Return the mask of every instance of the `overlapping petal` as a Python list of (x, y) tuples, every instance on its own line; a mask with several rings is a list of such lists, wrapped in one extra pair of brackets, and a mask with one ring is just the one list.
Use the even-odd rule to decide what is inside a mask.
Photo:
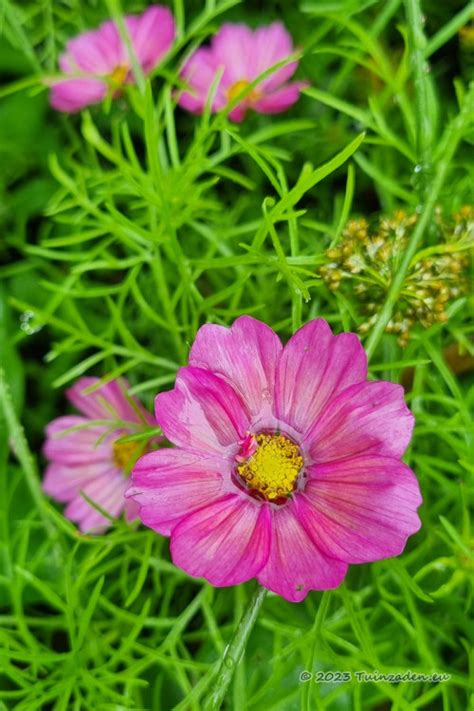
[(265, 564), (269, 554), (271, 537), (271, 526), (270, 511), (268, 507), (259, 507), (251, 500), (235, 494), (229, 494), (211, 502), (207, 505), (186, 517), (172, 532), (171, 551), (173, 562), (192, 576), (205, 578), (213, 585), (220, 586), (235, 585), (255, 577)]
[(293, 335), (286, 345), (280, 358), (276, 374), (275, 405), (275, 413), (278, 418), (288, 423), (301, 433), (305, 433), (319, 417), (328, 402), (349, 386), (365, 380), (367, 373), (367, 358), (356, 334), (344, 333), (334, 337), (326, 321), (318, 318), (306, 324)]
[(402, 386), (390, 382), (377, 381), (356, 384), (346, 389), (336, 398), (331, 401), (306, 434), (306, 443), (312, 462), (323, 463), (366, 453), (378, 454), (400, 458), (405, 451), (411, 438), (414, 423), (414, 417), (404, 402), (404, 391)]
[(48, 424), (46, 431), (47, 439), (44, 446), (44, 454), (49, 459), (70, 465), (108, 460), (111, 456), (110, 437), (107, 437), (108, 431), (107, 426), (90, 426), (90, 420), (84, 417), (71, 415), (59, 417)]
[(314, 542), (309, 536), (299, 520), (296, 508), (292, 504), (273, 511), (271, 550), (266, 564), (259, 572), (257, 578), (262, 585), (292, 602), (298, 602), (305, 598), (310, 590), (323, 590), (338, 587), (344, 578), (347, 571), (347, 563), (328, 557)]
[[(100, 381), (97, 377), (82, 377), (66, 393), (69, 400), (76, 408), (88, 418), (100, 420), (106, 419), (136, 423), (146, 423), (151, 424), (153, 420), (152, 416), (146, 411), (136, 398), (129, 397), (127, 393), (129, 388), (128, 383), (123, 379), (115, 379), (97, 387)], [(87, 392), (90, 388), (94, 388), (92, 392)]]
[(140, 506), (140, 517), (144, 524), (164, 535), (169, 535), (176, 524), (190, 513), (220, 496), (224, 488), (223, 476), (225, 464), (219, 459), (203, 456), (202, 453), (190, 452), (184, 450), (166, 448), (148, 454), (140, 458), (134, 468), (132, 475), (132, 484), (127, 493), (127, 497), (132, 497)]
[(51, 88), (50, 99), (51, 106), (57, 110), (70, 113), (78, 112), (86, 106), (101, 102), (105, 97), (107, 93), (107, 83), (99, 79), (78, 77), (69, 79), (61, 80), (53, 84)]
[(158, 394), (155, 401), (155, 412), (156, 420), (169, 440), (180, 447), (219, 455), (225, 458), (235, 456), (239, 442), (245, 436), (249, 423), (249, 415), (240, 398), (230, 385), (221, 378), (204, 369), (189, 366), (180, 369), (177, 376), (175, 388), (170, 391)]
[(399, 555), (404, 549), (407, 537), (415, 533), (421, 525), (417, 510), (422, 501), (418, 482), (410, 468), (398, 460), (376, 455), (365, 455), (327, 464), (316, 465), (311, 468), (311, 475), (303, 494), (297, 498), (298, 516), (303, 526), (312, 539), (326, 554), (349, 563), (362, 563)]
[[(188, 59), (181, 72), (181, 78), (190, 88), (179, 95), (179, 104), (188, 110), (197, 113), (202, 113), (214, 88), (212, 111), (219, 111), (229, 104), (244, 87), (281, 62), (288, 59), (287, 63), (275, 70), (257, 84), (256, 88), (239, 101), (229, 113), (229, 119), (238, 122), (243, 120), (249, 108), (265, 113), (275, 113), (285, 110), (297, 101), (302, 84), (297, 82), (291, 85), (285, 84), (297, 69), (298, 61), (289, 59), (293, 53), (293, 45), (291, 37), (281, 22), (276, 22), (268, 26), (258, 28), (254, 31), (243, 23), (225, 23), (213, 38), (209, 47), (200, 48)], [(215, 86), (216, 76), (221, 76), (217, 86)]]
[(205, 368), (220, 375), (228, 381), (246, 404), (250, 413), (255, 416), (265, 407), (272, 405), (276, 367), (282, 346), (279, 338), (269, 326), (249, 316), (242, 316), (236, 320), (230, 328), (212, 324), (206, 324), (200, 328), (190, 352), (189, 363), (197, 367)]
[(110, 520), (89, 504), (87, 500), (81, 495), (81, 490), (92, 501), (113, 518), (117, 517), (124, 509), (125, 501), (124, 496), (128, 483), (119, 470), (111, 468), (108, 472), (86, 483), (66, 507), (65, 514), (69, 519), (77, 523), (82, 532), (97, 532), (110, 526)]
[[(91, 104), (99, 103), (110, 93), (114, 96), (119, 95), (122, 84), (134, 82), (133, 63), (127, 43), (122, 38), (115, 21), (107, 20), (97, 29), (84, 32), (68, 41), (65, 51), (59, 61), (59, 66), (65, 77), (51, 83), (50, 101), (53, 108), (65, 112), (74, 113)], [(142, 15), (129, 15), (124, 18), (125, 26), (134, 55), (144, 73), (150, 73), (172, 46), (175, 35), (174, 18), (169, 8), (153, 4)]]
[(152, 5), (141, 15), (127, 18), (127, 26), (136, 56), (144, 72), (148, 73), (154, 69), (164, 54), (168, 52), (172, 46), (175, 36), (175, 22), (170, 9), (164, 6)]

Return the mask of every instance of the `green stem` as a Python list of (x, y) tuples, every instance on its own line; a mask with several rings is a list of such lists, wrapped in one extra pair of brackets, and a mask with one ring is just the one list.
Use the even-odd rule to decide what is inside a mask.
[(49, 534), (56, 538), (55, 526), (51, 523), (45, 510), (45, 500), (41, 490), (40, 481), (34, 459), (31, 453), (22, 427), (17, 417), (10, 391), (3, 368), (0, 367), (0, 406), (3, 410), (7, 428), (14, 452), (23, 469), (28, 487), (33, 500), (38, 510), (46, 529)]
[(427, 40), (423, 31), (423, 17), (419, 0), (405, 0), (405, 5), (409, 28), (410, 61), (413, 69), (416, 118), (416, 153), (418, 163), (421, 169), (423, 189), (427, 190), (426, 178), (427, 167), (431, 160), (431, 151), (433, 140), (433, 113), (430, 106), (430, 78), (428, 72), (429, 68), (424, 55), (426, 50)]
[(474, 82), (464, 98), (460, 113), (448, 126), (439, 145), (437, 153), (440, 157), (427, 199), (408, 246), (404, 254), (403, 259), (390, 287), (386, 300), (368, 340), (365, 347), (369, 360), (373, 354), (392, 315), (393, 309), (397, 301), (410, 265), (431, 219), (432, 213), (443, 185), (451, 162), (470, 117), (471, 108), (474, 97)]
[(222, 658), (221, 662), (213, 688), (204, 706), (205, 711), (218, 711), (221, 707), (237, 666), (245, 650), (248, 639), (256, 620), (266, 594), (266, 589), (258, 585), (248, 607), (244, 613), (236, 630)]

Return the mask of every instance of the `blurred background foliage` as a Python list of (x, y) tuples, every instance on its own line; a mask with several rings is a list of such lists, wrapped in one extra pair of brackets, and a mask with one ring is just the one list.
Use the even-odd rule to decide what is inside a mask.
[[(179, 49), (148, 83), (144, 94), (132, 87), (122, 100), (69, 117), (50, 110), (44, 81), (56, 73), (57, 59), (69, 37), (120, 11), (116, 1), (2, 0), (0, 7), (0, 355), (6, 377), (1, 386), (0, 431), (0, 705), (21, 709), (201, 709), (226, 642), (244, 607), (251, 585), (223, 591), (189, 579), (170, 564), (166, 542), (151, 532), (118, 523), (106, 537), (82, 537), (40, 493), (43, 427), (66, 409), (62, 389), (86, 371), (108, 379), (124, 373), (149, 408), (157, 391), (170, 387), (199, 325), (207, 320), (226, 324), (245, 312), (267, 321), (285, 338), (304, 321), (322, 314), (336, 330), (358, 330), (367, 319), (355, 290), (332, 289), (321, 276), (350, 219), (365, 218), (371, 227), (398, 210), (417, 217), (419, 242), (412, 263), (428, 248), (436, 261), (440, 254), (435, 211), (447, 217), (472, 203), (472, 75), (474, 44), (470, 6), (460, 2), (381, 0), (274, 2), (174, 2), (179, 29)], [(380, 319), (367, 336), (373, 376), (404, 383), (418, 425), (407, 460), (421, 478), (424, 526), (400, 559), (353, 567), (345, 585), (331, 593), (314, 593), (297, 606), (270, 595), (251, 639), (246, 661), (238, 666), (228, 709), (467, 709), (471, 704), (469, 686), (473, 552), (469, 518), (472, 499), (472, 297), (467, 286), (446, 304), (447, 319), (429, 327), (416, 322), (403, 348)], [(176, 73), (182, 58), (227, 20), (261, 24), (283, 20), (303, 54), (297, 75), (311, 84), (295, 107), (281, 116), (250, 115), (242, 125), (228, 123), (223, 116), (196, 118), (175, 107)], [(451, 673), (445, 684), (300, 684), (301, 669), (398, 670)], [(466, 235), (450, 235), (455, 248), (468, 253), (472, 215)], [(141, 12), (146, 3), (123, 1), (122, 12)]]

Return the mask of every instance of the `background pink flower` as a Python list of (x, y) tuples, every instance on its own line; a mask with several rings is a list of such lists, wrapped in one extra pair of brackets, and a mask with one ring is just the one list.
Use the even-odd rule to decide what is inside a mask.
[(190, 354), (189, 365), (179, 371), (174, 389), (156, 396), (156, 419), (175, 449), (162, 449), (145, 455), (136, 462), (128, 495), (141, 505), (139, 516), (146, 525), (171, 538), (172, 561), (193, 576), (203, 577), (216, 586), (239, 584), (255, 576), (262, 585), (291, 601), (301, 601), (310, 590), (339, 587), (350, 563), (363, 563), (401, 554), (408, 536), (420, 529), (417, 508), (422, 501), (415, 474), (400, 460), (410, 440), (414, 419), (404, 402), (402, 386), (387, 382), (367, 382), (367, 357), (356, 335), (347, 333), (334, 336), (324, 319), (313, 320), (296, 332), (284, 348), (276, 334), (265, 324), (247, 316), (237, 319), (230, 329), (211, 324), (200, 328)]
[[(268, 26), (260, 27), (254, 31), (244, 24), (225, 23), (212, 39), (210, 46), (199, 48), (186, 63), (180, 77), (189, 85), (189, 90), (180, 95), (179, 104), (184, 108), (195, 113), (202, 113), (210, 94), (211, 88), (219, 71), (224, 71), (212, 102), (212, 110), (216, 112), (222, 109), (242, 92), (249, 83), (256, 79), (266, 70), (293, 54), (294, 49), (291, 37), (281, 22), (275, 22)], [(286, 110), (298, 100), (301, 87), (305, 86), (304, 82), (286, 83), (297, 69), (298, 61), (293, 61), (274, 72), (260, 83), (245, 96), (229, 114), (230, 119), (237, 122), (243, 121), (248, 108), (263, 113), (278, 113)]]
[[(50, 101), (53, 108), (66, 112), (76, 112), (88, 105), (101, 102), (109, 92), (117, 93), (124, 84), (133, 81), (132, 65), (128, 50), (121, 38), (115, 22), (109, 20), (103, 23), (97, 30), (87, 31), (72, 39), (67, 43), (65, 52), (59, 59), (60, 70), (68, 77), (53, 83), (51, 90)], [(153, 4), (141, 15), (132, 15), (125, 17), (125, 23), (135, 55), (145, 74), (152, 71), (166, 52), (171, 48), (175, 35), (175, 26), (172, 14), (168, 8)]]
[(68, 503), (64, 513), (68, 518), (77, 523), (82, 531), (102, 530), (110, 525), (110, 521), (90, 505), (81, 495), (81, 491), (113, 517), (117, 517), (125, 510), (128, 521), (137, 517), (137, 506), (123, 497), (128, 484), (128, 475), (135, 459), (143, 450), (143, 441), (127, 443), (116, 443), (120, 437), (139, 432), (144, 426), (155, 426), (154, 419), (135, 398), (126, 395), (128, 384), (124, 379), (112, 381), (87, 394), (83, 391), (99, 382), (99, 378), (83, 377), (66, 393), (69, 400), (81, 414), (60, 417), (52, 421), (46, 428), (47, 439), (44, 448), (44, 453), (49, 462), (43, 482), (44, 491), (58, 501)]

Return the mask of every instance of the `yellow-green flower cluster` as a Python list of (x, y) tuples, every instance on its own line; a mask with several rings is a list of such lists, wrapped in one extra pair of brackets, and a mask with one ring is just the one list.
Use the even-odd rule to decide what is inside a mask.
[[(427, 328), (436, 323), (448, 321), (447, 308), (449, 302), (467, 292), (466, 269), (468, 265), (467, 251), (474, 243), (474, 208), (467, 205), (447, 219), (443, 219), (440, 210), (436, 215), (436, 244), (419, 252), (413, 259), (401, 291), (398, 303), (386, 331), (397, 335), (400, 346), (406, 346), (413, 326), (418, 323)], [(330, 261), (318, 271), (331, 291), (343, 288), (346, 295), (357, 298), (361, 305), (361, 312), (368, 317), (359, 327), (361, 333), (367, 333), (375, 322), (394, 277), (397, 272), (417, 220), (417, 214), (408, 215), (400, 209), (390, 217), (381, 217), (372, 229), (364, 218), (349, 221), (343, 231), (342, 238), (338, 245), (327, 250), (326, 255)]]

